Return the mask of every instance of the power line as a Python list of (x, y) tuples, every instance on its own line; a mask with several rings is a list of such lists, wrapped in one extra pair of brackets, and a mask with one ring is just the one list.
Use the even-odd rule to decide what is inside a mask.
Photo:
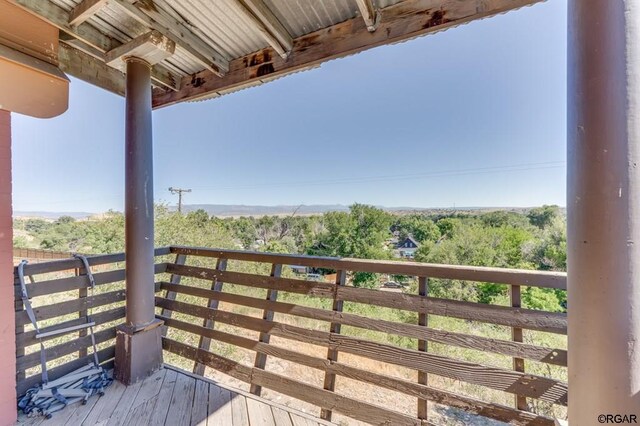
[(168, 189), (171, 193), (172, 194), (178, 194), (178, 212), (181, 213), (182, 211), (182, 199), (183, 193), (189, 193), (193, 191), (190, 189), (186, 189), (170, 187)]
[(567, 164), (563, 161), (519, 164), (478, 168), (445, 170), (441, 171), (418, 173), (395, 175), (386, 175), (355, 177), (339, 178), (324, 180), (268, 183), (263, 183), (242, 185), (207, 187), (198, 187), (197, 189), (202, 191), (217, 190), (233, 190), (242, 189), (265, 188), (296, 186), (316, 186), (342, 184), (367, 183), (374, 182), (419, 179), (438, 177), (487, 174), (492, 173), (509, 172), (560, 168)]

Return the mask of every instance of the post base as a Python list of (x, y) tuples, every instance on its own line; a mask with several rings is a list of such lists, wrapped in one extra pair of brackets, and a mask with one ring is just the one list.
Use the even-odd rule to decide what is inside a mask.
[(162, 326), (164, 322), (160, 320), (156, 320), (142, 330), (136, 331), (131, 327), (126, 325), (117, 326), (116, 335), (115, 374), (115, 378), (124, 384), (129, 385), (137, 382), (147, 377), (161, 368), (163, 364), (162, 345)]

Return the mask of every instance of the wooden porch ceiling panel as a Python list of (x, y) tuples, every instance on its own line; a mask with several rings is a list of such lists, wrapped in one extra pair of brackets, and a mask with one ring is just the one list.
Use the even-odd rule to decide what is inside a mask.
[(69, 74), (122, 96), (124, 87), (124, 74), (105, 63), (106, 53), (151, 30), (157, 31), (176, 43), (175, 54), (154, 66), (152, 72), (154, 109), (186, 101), (209, 99), (319, 66), (323, 62), (357, 53), (377, 46), (399, 42), (537, 3), (544, 0), (330, 0), (324, 2), (292, 0), (218, 0), (211, 2), (199, 0), (16, 0), (12, 1), (59, 28), (61, 32), (60, 67)]

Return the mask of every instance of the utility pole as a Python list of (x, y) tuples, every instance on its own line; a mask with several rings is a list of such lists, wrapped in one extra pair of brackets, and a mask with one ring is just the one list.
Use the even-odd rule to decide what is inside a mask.
[(173, 194), (177, 193), (179, 198), (178, 203), (178, 212), (181, 213), (182, 211), (182, 194), (185, 193), (189, 193), (193, 190), (189, 189), (184, 189), (171, 187), (167, 189)]

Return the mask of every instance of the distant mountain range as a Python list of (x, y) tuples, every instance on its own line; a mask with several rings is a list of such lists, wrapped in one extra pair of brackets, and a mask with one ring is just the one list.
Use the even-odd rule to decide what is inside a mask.
[[(330, 205), (280, 205), (276, 206), (246, 205), (204, 204), (191, 204), (182, 206), (185, 213), (202, 209), (210, 215), (221, 217), (254, 216), (275, 215), (283, 216), (290, 215), (312, 215), (335, 211), (348, 211), (348, 206), (338, 204)], [(453, 211), (482, 212), (501, 210), (511, 211), (523, 213), (531, 208), (511, 207), (472, 207), (438, 208), (394, 207), (377, 206), (383, 210), (400, 214), (419, 211), (434, 214), (447, 214)], [(94, 213), (82, 212), (58, 212), (36, 211), (14, 211), (14, 217), (36, 217), (54, 220), (62, 216), (69, 216), (79, 219), (95, 216), (99, 216)], [(170, 210), (175, 210), (176, 206), (171, 206)]]

